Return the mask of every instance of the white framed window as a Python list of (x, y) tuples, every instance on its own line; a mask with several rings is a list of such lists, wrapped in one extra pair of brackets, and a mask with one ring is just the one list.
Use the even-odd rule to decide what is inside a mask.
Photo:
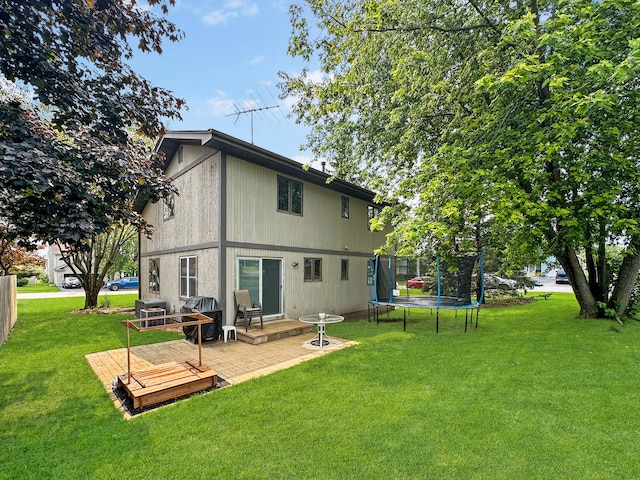
[(197, 296), (197, 256), (190, 256), (186, 257), (180, 257), (180, 297), (183, 298)]

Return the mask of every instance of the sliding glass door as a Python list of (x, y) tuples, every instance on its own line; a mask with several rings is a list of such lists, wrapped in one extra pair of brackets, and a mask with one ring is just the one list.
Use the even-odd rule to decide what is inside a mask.
[(238, 258), (237, 263), (237, 273), (238, 289), (245, 289), (249, 290), (252, 302), (258, 301), (262, 304), (264, 316), (282, 314), (282, 262), (280, 259), (258, 258)]

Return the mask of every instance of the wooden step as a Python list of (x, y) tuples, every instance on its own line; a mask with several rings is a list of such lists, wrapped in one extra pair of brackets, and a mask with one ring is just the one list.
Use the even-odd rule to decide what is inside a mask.
[(304, 323), (297, 320), (281, 320), (264, 322), (264, 329), (260, 329), (260, 324), (259, 319), (254, 319), (249, 328), (248, 332), (245, 332), (244, 324), (237, 324), (237, 330), (238, 340), (255, 345), (288, 337), (309, 333), (313, 331), (313, 325)]

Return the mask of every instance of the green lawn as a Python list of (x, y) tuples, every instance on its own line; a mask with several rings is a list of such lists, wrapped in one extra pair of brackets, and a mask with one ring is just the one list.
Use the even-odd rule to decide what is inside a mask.
[(39, 283), (35, 285), (28, 285), (20, 287), (17, 287), (17, 293), (31, 293), (52, 292), (59, 292), (61, 289), (54, 285), (53, 286), (46, 284)]
[[(71, 315), (65, 312), (82, 305), (83, 298), (19, 301), (19, 321), (7, 344), (0, 348), (0, 478), (131, 479), (179, 479), (196, 478), (289, 479), (333, 478), (392, 479), (456, 478), (463, 479), (599, 479), (640, 477), (637, 450), (640, 396), (640, 322), (632, 321), (623, 326), (611, 322), (576, 319), (577, 305), (571, 294), (554, 293), (550, 299), (510, 308), (481, 310), (479, 328), (463, 333), (464, 316), (446, 312), (441, 317), (440, 334), (436, 335), (434, 319), (428, 311), (411, 310), (406, 333), (401, 321), (391, 322), (382, 316), (379, 326), (366, 320), (332, 325), (331, 335), (360, 341), (360, 345), (341, 350), (274, 374), (198, 396), (125, 420), (115, 407), (87, 363), (84, 354), (126, 346), (120, 315)], [(176, 334), (155, 331), (133, 339), (136, 344), (176, 338)], [(112, 297), (112, 303), (133, 303), (133, 294)]]

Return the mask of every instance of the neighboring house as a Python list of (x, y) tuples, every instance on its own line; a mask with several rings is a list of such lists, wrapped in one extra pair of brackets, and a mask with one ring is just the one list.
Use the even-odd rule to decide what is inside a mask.
[(366, 310), (368, 301), (367, 266), (374, 250), (384, 243), (386, 232), (369, 232), (368, 221), (382, 207), (373, 203), (374, 193), (339, 179), (326, 184), (329, 175), (314, 169), (305, 170), (299, 163), (214, 130), (199, 131), (168, 131), (158, 142), (155, 148), (166, 155), (164, 172), (173, 178), (179, 194), (168, 200), (154, 204), (140, 201), (135, 206), (155, 228), (154, 236), (140, 239), (140, 295), (142, 299), (163, 299), (171, 311), (178, 312), (189, 296), (214, 296), (222, 306), (226, 324), (233, 323), (234, 311), (233, 290), (249, 289), (252, 301), (261, 301), (266, 319), (297, 318), (304, 314), (323, 312), (340, 314)]
[(543, 262), (533, 265), (528, 265), (525, 269), (525, 274), (530, 275), (535, 275), (537, 274), (541, 276), (554, 276), (556, 269), (560, 268), (558, 262), (554, 256), (548, 256)]
[(64, 280), (67, 276), (75, 276), (73, 272), (62, 259), (62, 255), (58, 246), (54, 244), (48, 246), (46, 254), (46, 273), (50, 283), (52, 283), (61, 288)]

